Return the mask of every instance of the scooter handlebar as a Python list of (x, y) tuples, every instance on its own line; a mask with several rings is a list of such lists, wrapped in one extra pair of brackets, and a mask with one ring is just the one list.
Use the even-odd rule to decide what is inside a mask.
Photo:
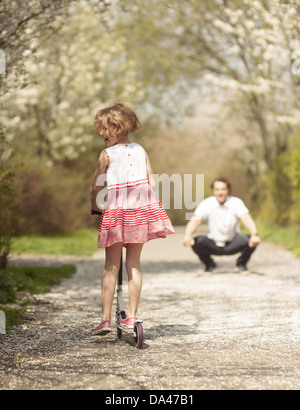
[(103, 212), (93, 210), (92, 208), (91, 211), (91, 215), (101, 215), (102, 213)]

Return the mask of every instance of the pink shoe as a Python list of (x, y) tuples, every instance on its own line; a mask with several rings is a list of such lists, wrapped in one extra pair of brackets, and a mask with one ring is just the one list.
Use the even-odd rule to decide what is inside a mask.
[(111, 332), (111, 321), (107, 320), (105, 321), (104, 321), (94, 329), (92, 329), (92, 335), (105, 335)]
[(137, 319), (136, 317), (130, 317), (132, 318), (123, 319), (120, 324), (120, 325), (124, 330), (133, 329), (134, 329), (134, 325)]

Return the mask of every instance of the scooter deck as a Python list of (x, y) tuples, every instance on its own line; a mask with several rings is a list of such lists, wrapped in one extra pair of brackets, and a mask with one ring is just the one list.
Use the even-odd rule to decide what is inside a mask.
[[(117, 324), (117, 328), (119, 328), (119, 329), (128, 333), (134, 333), (134, 327), (132, 328), (123, 327), (122, 324)], [(137, 323), (143, 323), (143, 321), (144, 320), (138, 319), (134, 322)]]

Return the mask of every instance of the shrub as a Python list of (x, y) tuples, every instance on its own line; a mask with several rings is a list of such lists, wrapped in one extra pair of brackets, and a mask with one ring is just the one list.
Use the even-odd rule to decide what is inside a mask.
[(0, 269), (4, 270), (7, 264), (7, 258), (10, 251), (11, 240), (13, 233), (13, 213), (10, 206), (11, 200), (14, 196), (14, 174), (12, 170), (11, 160), (13, 156), (10, 145), (6, 140), (4, 127), (0, 123)]

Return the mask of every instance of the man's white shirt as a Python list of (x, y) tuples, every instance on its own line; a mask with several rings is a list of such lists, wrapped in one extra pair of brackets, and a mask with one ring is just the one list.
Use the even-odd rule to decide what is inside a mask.
[(213, 240), (219, 246), (224, 246), (226, 241), (232, 241), (236, 234), (240, 233), (239, 218), (243, 215), (249, 213), (249, 211), (242, 200), (236, 197), (232, 196), (227, 197), (225, 202), (222, 206), (218, 201), (215, 196), (210, 196), (201, 202), (196, 209), (194, 213), (194, 219), (200, 219), (208, 223), (208, 232), (207, 237)]

